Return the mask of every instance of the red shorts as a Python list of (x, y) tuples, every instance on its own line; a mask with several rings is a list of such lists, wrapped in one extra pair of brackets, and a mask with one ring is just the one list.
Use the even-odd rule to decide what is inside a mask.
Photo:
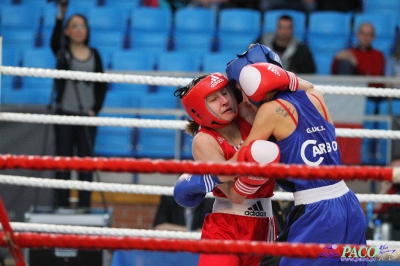
[[(268, 202), (264, 202), (263, 209), (263, 215), (256, 217), (247, 216), (235, 214), (230, 210), (226, 212), (222, 212), (212, 213), (206, 216), (202, 229), (202, 239), (235, 240), (269, 241), (274, 241), (276, 237), (277, 232), (275, 219), (272, 215), (272, 207), (270, 201)], [(220, 266), (259, 266), (262, 256), (263, 255), (213, 254), (201, 254), (198, 265), (207, 266), (213, 265)], [(244, 211), (250, 215), (255, 213), (253, 209), (249, 209), (257, 199), (249, 200), (249, 205), (238, 209), (242, 210), (247, 209), (251, 211)], [(216, 205), (217, 203), (218, 198), (216, 198)], [(216, 209), (214, 204), (214, 210)]]

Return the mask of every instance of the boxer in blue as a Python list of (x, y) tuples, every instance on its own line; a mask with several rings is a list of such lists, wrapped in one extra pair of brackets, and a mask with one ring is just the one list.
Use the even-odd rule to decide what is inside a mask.
[[(227, 76), (233, 87), (242, 90), (255, 105), (259, 106), (251, 131), (244, 145), (256, 139), (265, 140), (273, 138), (280, 148), (281, 152), (280, 162), (288, 164), (303, 164), (311, 166), (328, 165), (340, 165), (341, 159), (332, 119), (325, 105), (322, 93), (313, 89), (305, 91), (295, 91), (297, 87), (295, 79), (289, 91), (285, 82), (280, 85), (277, 81), (288, 75), (278, 64), (262, 63), (256, 62), (265, 62), (264, 55), (257, 57), (248, 58), (247, 54), (251, 53), (252, 49), (270, 49), (257, 43), (245, 53), (229, 63), (226, 70)], [(366, 226), (365, 218), (360, 203), (354, 194), (343, 181), (326, 180), (303, 180), (292, 178), (284, 180), (275, 180), (285, 191), (293, 192), (295, 205), (288, 216), (286, 226), (276, 241), (311, 243), (319, 243), (366, 244), (365, 234)], [(260, 265), (342, 265), (355, 262), (346, 262), (326, 260), (295, 259), (285, 257), (272, 260), (266, 257), (262, 261)]]

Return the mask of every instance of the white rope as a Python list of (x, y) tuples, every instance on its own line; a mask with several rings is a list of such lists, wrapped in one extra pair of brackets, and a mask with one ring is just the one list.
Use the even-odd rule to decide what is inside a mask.
[[(134, 229), (118, 228), (105, 228), (85, 226), (60, 225), (48, 224), (26, 223), (12, 222), (11, 225), (14, 231), (19, 232), (38, 232), (47, 233), (70, 234), (100, 235), (107, 236), (114, 236), (118, 237), (122, 236), (139, 237), (163, 238), (172, 239), (201, 239), (201, 232), (183, 232), (159, 230)], [(367, 240), (368, 245), (378, 246), (384, 244), (393, 247), (400, 246), (400, 241), (381, 241)]]
[(51, 233), (68, 234), (91, 235), (116, 236), (144, 237), (158, 238), (181, 239), (200, 239), (200, 232), (180, 232), (174, 231), (156, 230), (134, 229), (116, 228), (96, 227), (86, 226), (64, 225), (46, 224), (32, 223), (28, 223), (12, 222), (11, 225), (14, 231), (25, 232), (34, 232)]
[(73, 80), (78, 80), (99, 82), (122, 83), (128, 83), (170, 86), (186, 86), (193, 78), (183, 78), (155, 76), (151, 76), (127, 74), (107, 73), (99, 73), (79, 71), (63, 70), (36, 68), (17, 67), (5, 66), (1, 66), (0, 69), (1, 73), (7, 75), (30, 76), (42, 78), (68, 79)]
[[(47, 115), (39, 114), (15, 113), (3, 112), (0, 115), (0, 121), (7, 122), (21, 122), (30, 123), (53, 124), (99, 126), (112, 126), (127, 127), (150, 128), (170, 129), (177, 130), (184, 130), (187, 122), (183, 120), (168, 120), (146, 119), (129, 118), (107, 117), (93, 117), (71, 116)], [(361, 138), (375, 138), (396, 139), (400, 139), (400, 131), (389, 130), (363, 129), (352, 129), (336, 128), (336, 133), (338, 137)]]
[[(120, 83), (125, 83), (146, 84), (164, 86), (185, 86), (193, 79), (189, 78), (173, 77), (151, 76), (129, 74), (107, 73), (98, 73), (78, 71), (35, 68), (0, 66), (0, 73), (7, 75), (30, 76), (44, 78), (66, 79), (103, 82)], [(320, 91), (327, 94), (352, 95), (358, 95), (382, 97), (387, 97), (400, 98), (400, 89), (386, 88), (374, 88), (342, 86), (320, 85), (315, 85), (315, 88)]]
[(95, 126), (111, 126), (128, 127), (151, 128), (176, 129), (183, 130), (187, 122), (183, 120), (168, 120), (146, 119), (129, 118), (109, 117), (94, 117), (72, 116), (47, 115), (41, 114), (15, 113), (11, 113), (3, 112), (0, 115), (0, 121), (9, 122), (20, 122), (31, 123), (52, 124), (76, 125)]
[(8, 175), (0, 175), (0, 183), (4, 184), (35, 187), (48, 188), (70, 189), (74, 189), (92, 191), (113, 192), (124, 193), (139, 194), (162, 195), (172, 195), (173, 189), (172, 187), (163, 186), (126, 184), (106, 183), (93, 182), (74, 180), (46, 179), (48, 178), (29, 177)]
[[(75, 180), (66, 180), (52, 179), (33, 177), (29, 177), (9, 175), (0, 175), (0, 184), (14, 185), (47, 188), (70, 189), (93, 191), (111, 192), (136, 194), (159, 195), (173, 195), (173, 187), (148, 185), (125, 184), (107, 183), (91, 182)], [(365, 194), (356, 194), (356, 195), (360, 202), (391, 203), (400, 203), (400, 195)], [(274, 192), (273, 200), (293, 201), (293, 194), (288, 192)], [(207, 193), (207, 197), (213, 197), (212, 193)]]
[[(15, 232), (38, 232), (47, 233), (68, 234), (112, 236), (119, 237), (123, 236), (136, 237), (164, 238), (171, 239), (185, 239), (189, 240), (192, 239), (197, 240), (201, 238), (201, 232), (180, 232), (176, 231), (154, 230), (136, 229), (114, 228), (105, 228), (85, 226), (60, 225), (48, 224), (11, 222), (11, 226)], [(381, 241), (367, 240), (367, 244), (373, 246), (387, 245), (390, 247), (400, 247), (400, 241)]]
[(369, 96), (395, 98), (400, 98), (400, 89), (386, 88), (371, 88), (365, 87), (347, 86), (343, 86), (321, 85), (314, 85), (315, 89), (320, 91), (325, 94), (351, 95), (356, 96), (356, 95), (363, 96)]

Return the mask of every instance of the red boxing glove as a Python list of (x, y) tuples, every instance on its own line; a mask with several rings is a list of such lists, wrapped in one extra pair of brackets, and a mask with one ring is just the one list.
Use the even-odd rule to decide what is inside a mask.
[[(275, 163), (279, 162), (280, 156), (280, 150), (278, 145), (274, 143), (269, 141), (259, 140), (254, 140), (247, 146), (242, 147), (239, 151), (237, 161), (240, 162), (256, 162), (262, 164)], [(249, 176), (240, 176), (235, 182), (233, 187), (236, 192), (240, 195), (244, 196), (248, 196), (253, 194), (264, 184), (269, 180), (269, 178)]]
[(263, 100), (266, 94), (273, 90), (282, 91), (288, 89), (295, 92), (298, 88), (298, 78), (294, 73), (284, 70), (278, 66), (268, 63), (257, 63), (245, 66), (241, 71), (239, 77), (239, 82), (243, 91), (251, 100), (255, 102), (259, 102)]

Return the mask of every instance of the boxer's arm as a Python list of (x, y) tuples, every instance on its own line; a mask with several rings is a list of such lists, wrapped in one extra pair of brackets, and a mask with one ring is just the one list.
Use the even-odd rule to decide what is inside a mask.
[[(199, 132), (193, 139), (192, 146), (192, 150), (193, 158), (197, 161), (205, 161), (222, 162), (226, 162), (223, 152), (221, 148), (215, 139), (209, 135)], [(237, 176), (233, 175), (218, 175), (218, 179), (222, 182), (232, 181)]]
[(314, 85), (310, 82), (301, 78), (297, 77), (298, 79), (298, 90), (303, 90), (308, 92), (309, 91), (314, 90)]

